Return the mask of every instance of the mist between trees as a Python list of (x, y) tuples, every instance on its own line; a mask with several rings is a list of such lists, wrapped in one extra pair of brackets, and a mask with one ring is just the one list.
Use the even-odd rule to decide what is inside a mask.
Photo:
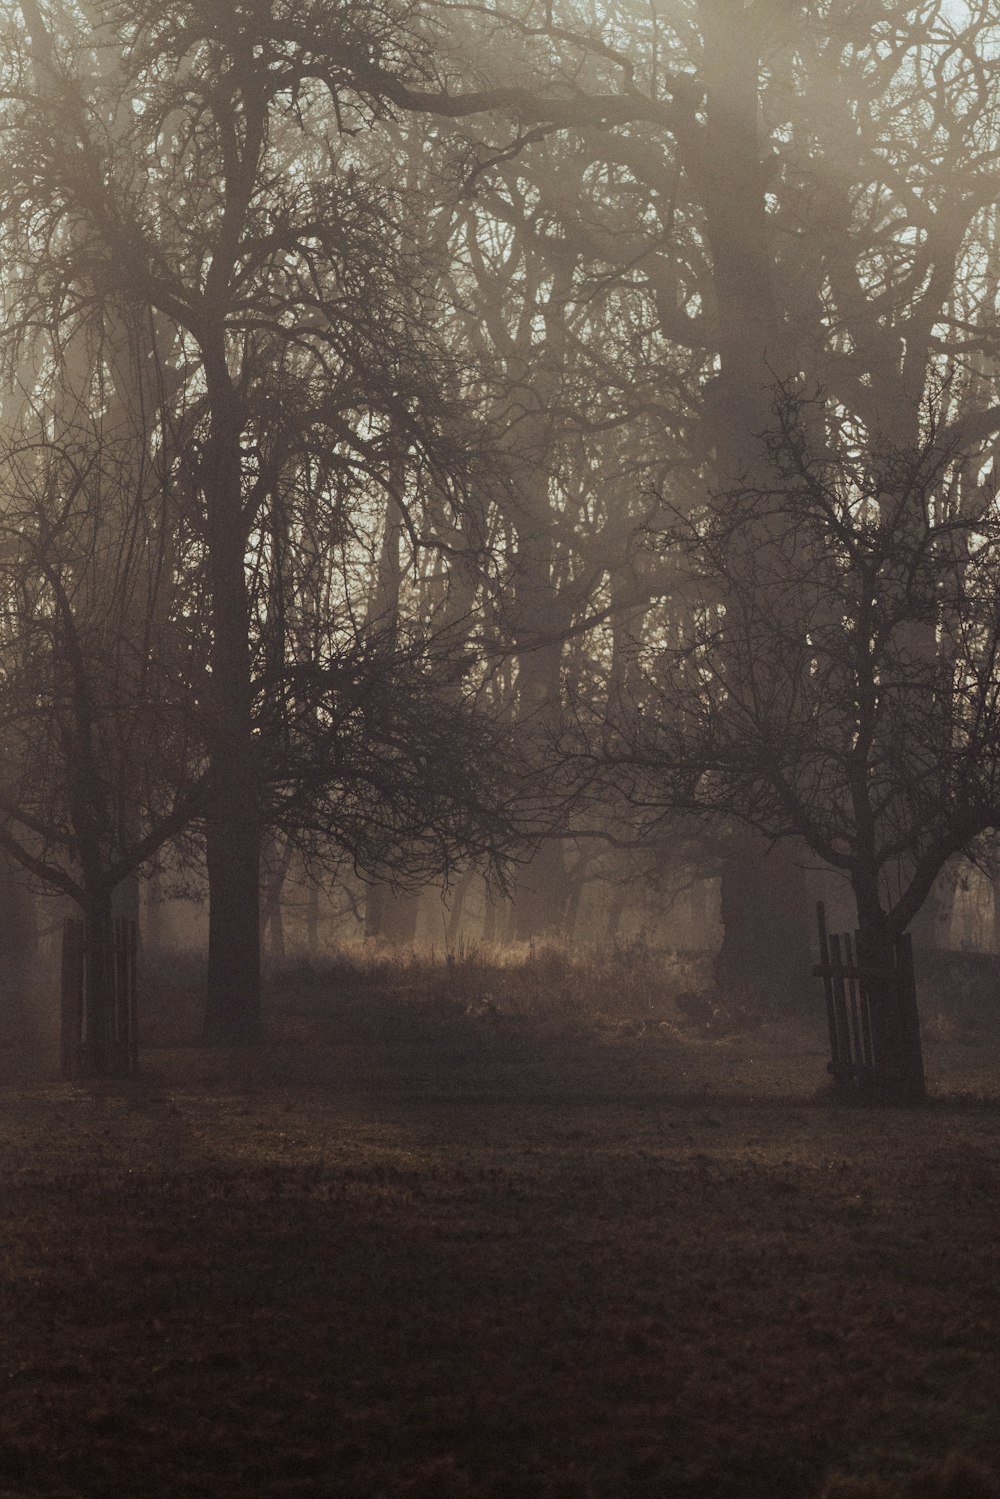
[[(662, 0), (657, 4), (406, 5), (300, 0), (76, 4), (23, 0), (3, 20), (0, 179), (3, 393), (0, 445), (0, 830), (15, 946), (23, 884), (79, 906), (92, 938), (148, 891), (146, 942), (157, 940), (157, 891), (207, 890), (207, 1037), (251, 1041), (260, 1032), (260, 920), (280, 947), (283, 883), (300, 890), (311, 945), (336, 907), (367, 917), (367, 933), (411, 940), (416, 891), (449, 892), (439, 939), (632, 931), (683, 892), (692, 910), (722, 895), (717, 984), (757, 1005), (799, 1002), (811, 984), (806, 892), (841, 901), (876, 955), (908, 927), (930, 942), (960, 881), (991, 879), (1000, 806), (997, 334), (1000, 28), (989, 2), (900, 4), (879, 0)], [(99, 1017), (106, 978), (96, 964), (87, 1005)], [(713, 939), (708, 918), (689, 922), (689, 946)]]

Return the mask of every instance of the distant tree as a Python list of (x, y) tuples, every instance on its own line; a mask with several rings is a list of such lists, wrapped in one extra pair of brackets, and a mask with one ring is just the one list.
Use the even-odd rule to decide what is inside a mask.
[(265, 783), (269, 789), (269, 818), (306, 854), (316, 859), (327, 847), (335, 858), (347, 857), (363, 876), (403, 885), (453, 871), (464, 858), (498, 864), (517, 837), (518, 769), (508, 723), (499, 716), (483, 711), (463, 683), (472, 663), (467, 653), (450, 653), (446, 642), (394, 633), (343, 646), (339, 652), (289, 664), (283, 677), (284, 698), (272, 708), (277, 721), (262, 720)]
[[(329, 516), (342, 547), (331, 563), (352, 597), (317, 580), (325, 605), (357, 616), (370, 516), (389, 493), (410, 528), (426, 492), (461, 510), (469, 444), (446, 399), (447, 361), (426, 334), (420, 253), (407, 250), (396, 183), (364, 149), (381, 108), (380, 95), (357, 82), (349, 102), (304, 78), (261, 7), (148, 6), (135, 0), (107, 15), (28, 3), (7, 28), (7, 73), (17, 80), (5, 122), (8, 157), (3, 192), (10, 257), (8, 309), (24, 328), (33, 316), (66, 341), (85, 311), (121, 294), (146, 312), (167, 352), (159, 415), (163, 451), (203, 568), (197, 603), (211, 662), (195, 704), (212, 772), (202, 817), (209, 882), (209, 973), (206, 1033), (221, 1041), (251, 1040), (260, 1030), (260, 848), (268, 830), (260, 724), (273, 721), (267, 694), (282, 696), (280, 652), (291, 636), (266, 613), (293, 598), (279, 588)], [(411, 48), (405, 15), (391, 9), (352, 5), (324, 11), (326, 45), (339, 38), (354, 78), (361, 56)]]
[(784, 386), (763, 442), (772, 476), (766, 489), (748, 485), (709, 495), (698, 510), (679, 516), (659, 540), (674, 569), (674, 588), (687, 605), (673, 640), (647, 636), (640, 646), (641, 683), (623, 702), (607, 753), (626, 780), (634, 806), (653, 820), (669, 805), (734, 820), (771, 842), (799, 839), (851, 882), (866, 961), (889, 966), (893, 942), (912, 922), (946, 861), (1000, 821), (1000, 514), (993, 482), (981, 480), (981, 451), (956, 449), (941, 424), (940, 405), (925, 405), (915, 448), (860, 435), (837, 405)]
[[(391, 683), (411, 731), (448, 758), (436, 729), (447, 708), (489, 758), (497, 722), (465, 718), (471, 706), (505, 707), (535, 759), (536, 779), (522, 782), (522, 855), (534, 854), (517, 915), (522, 934), (563, 921), (576, 899), (559, 841), (581, 831), (563, 815), (551, 756), (571, 693), (619, 702), (637, 693), (633, 642), (671, 642), (693, 628), (672, 561), (635, 545), (657, 507), (697, 517), (711, 495), (780, 490), (766, 433), (775, 378), (821, 383), (856, 431), (843, 452), (920, 452), (919, 414), (929, 371), (964, 370), (939, 409), (941, 450), (972, 453), (1000, 430), (992, 386), (996, 353), (996, 26), (987, 0), (955, 10), (834, 0), (815, 6), (700, 0), (590, 7), (571, 0), (462, 7), (272, 0), (96, 5), (24, 0), (4, 25), (3, 292), (8, 334), (40, 332), (39, 370), (96, 312), (128, 300), (144, 352), (130, 364), (109, 336), (105, 373), (119, 400), (138, 367), (144, 402), (201, 575), (187, 581), (212, 664), (193, 701), (213, 773), (202, 828), (211, 883), (208, 1034), (248, 1039), (259, 1029), (260, 848), (301, 813), (301, 841), (349, 852), (366, 878), (391, 887), (430, 872), (429, 847), (458, 858), (433, 777), (401, 753), (380, 683)], [(787, 851), (720, 821), (712, 855), (721, 869), (726, 932), (719, 977), (757, 972), (774, 989), (799, 983), (808, 933), (784, 943), (802, 887)], [(746, 568), (748, 600), (766, 572), (778, 590), (780, 544), (745, 525), (730, 534), (729, 569)], [(358, 730), (365, 693), (397, 785), (399, 801), (373, 816), (379, 744)], [(627, 842), (630, 811), (620, 795), (603, 808), (602, 833)], [(492, 846), (509, 809), (504, 797), (469, 843), (476, 856)], [(337, 745), (343, 754), (322, 797), (319, 744)], [(742, 661), (734, 583), (726, 637)], [(453, 802), (457, 825), (470, 829), (468, 787)], [(921, 637), (929, 671), (941, 642), (926, 629)], [(416, 809), (421, 782), (438, 809), (428, 819)], [(806, 625), (791, 614), (783, 628), (799, 640)]]
[(109, 1048), (113, 988), (109, 937), (115, 892), (203, 809), (208, 797), (207, 766), (191, 705), (204, 688), (206, 663), (200, 637), (183, 596), (169, 505), (153, 503), (156, 488), (119, 431), (113, 438), (82, 411), (71, 425), (27, 404), (16, 431), (6, 434), (0, 453), (0, 848), (44, 889), (70, 897), (82, 911), (87, 952), (84, 1044), (89, 1068), (99, 1074), (116, 1064)]

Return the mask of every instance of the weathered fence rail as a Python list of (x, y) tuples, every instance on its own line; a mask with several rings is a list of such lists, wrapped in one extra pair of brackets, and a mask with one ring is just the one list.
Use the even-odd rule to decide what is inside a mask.
[[(61, 972), (61, 1017), (60, 1036), (61, 1070), (64, 1077), (74, 1077), (95, 1070), (121, 1074), (135, 1071), (138, 1061), (136, 983), (137, 925), (133, 919), (115, 918), (88, 941), (85, 923), (79, 918), (67, 918), (63, 925)], [(93, 975), (102, 975), (99, 1001), (90, 982)]]
[(831, 1057), (828, 1067), (839, 1090), (859, 1096), (897, 1102), (920, 1102), (926, 1094), (914, 975), (912, 941), (907, 932), (894, 943), (892, 967), (877, 967), (865, 962), (859, 934), (828, 934), (823, 902), (817, 904), (820, 958), (812, 973), (824, 982)]

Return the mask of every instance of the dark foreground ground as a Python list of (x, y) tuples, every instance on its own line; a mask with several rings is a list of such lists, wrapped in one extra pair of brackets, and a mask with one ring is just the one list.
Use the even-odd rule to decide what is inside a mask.
[(598, 1028), (475, 1015), (387, 1012), (367, 1029), (292, 1017), (282, 1044), (242, 1056), (200, 1049), (147, 1049), (141, 1079), (126, 1086), (59, 1083), (49, 1051), (8, 1048), (0, 1054), (0, 1318), (0, 1496), (170, 1496), (315, 1496), (517, 1499), (811, 1499), (831, 1472), (905, 1474), (956, 1449), (1000, 1473), (1000, 1319), (998, 1313), (1000, 1050), (990, 1033), (927, 1042), (935, 1100), (925, 1111), (851, 1109), (820, 1096), (825, 1061), (821, 1029), (765, 1026), (749, 1035), (686, 1038), (670, 1026)]

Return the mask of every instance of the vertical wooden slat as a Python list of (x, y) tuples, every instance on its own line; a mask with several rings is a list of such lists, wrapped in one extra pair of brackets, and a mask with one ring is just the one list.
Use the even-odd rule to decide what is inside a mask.
[(825, 915), (825, 904), (820, 900), (816, 906), (817, 919), (819, 934), (819, 947), (827, 1015), (832, 1064), (836, 1068), (838, 1055), (838, 1044), (832, 978), (830, 974), (830, 955)]
[[(115, 918), (108, 928), (90, 933), (95, 950), (88, 950), (86, 928), (82, 919), (66, 918), (63, 924), (60, 972), (60, 1071), (65, 1078), (79, 1077), (88, 1057), (92, 1065), (109, 1067), (113, 1072), (127, 1073), (138, 1069), (137, 983), (137, 930), (135, 920)], [(86, 995), (87, 965), (94, 964), (107, 975), (110, 990), (107, 1014), (102, 1017), (87, 1014)]]
[(879, 969), (872, 962), (859, 933), (839, 935), (827, 932), (824, 906), (817, 903), (821, 963), (814, 968), (814, 975), (823, 978), (831, 1049), (830, 1070), (839, 1083), (896, 1102), (921, 1102), (926, 1096), (911, 939), (907, 933), (895, 943), (891, 968)]
[(835, 1062), (841, 1076), (844, 1080), (851, 1081), (851, 1058), (850, 1035), (847, 1017), (843, 961), (841, 951), (841, 943), (838, 935), (832, 933), (829, 938), (837, 1047)]
[(853, 1068), (856, 1082), (863, 1082), (865, 1075), (865, 1064), (859, 1015), (859, 983), (856, 977), (855, 955), (850, 934), (844, 934), (843, 939), (846, 963), (847, 1007), (851, 1039)]
[[(860, 1019), (863, 1065), (869, 1074), (874, 1074), (875, 1064), (872, 1034), (870, 993), (867, 983), (859, 977), (859, 1013)], [(860, 932), (855, 930), (855, 952), (858, 969), (863, 968), (863, 952)]]

